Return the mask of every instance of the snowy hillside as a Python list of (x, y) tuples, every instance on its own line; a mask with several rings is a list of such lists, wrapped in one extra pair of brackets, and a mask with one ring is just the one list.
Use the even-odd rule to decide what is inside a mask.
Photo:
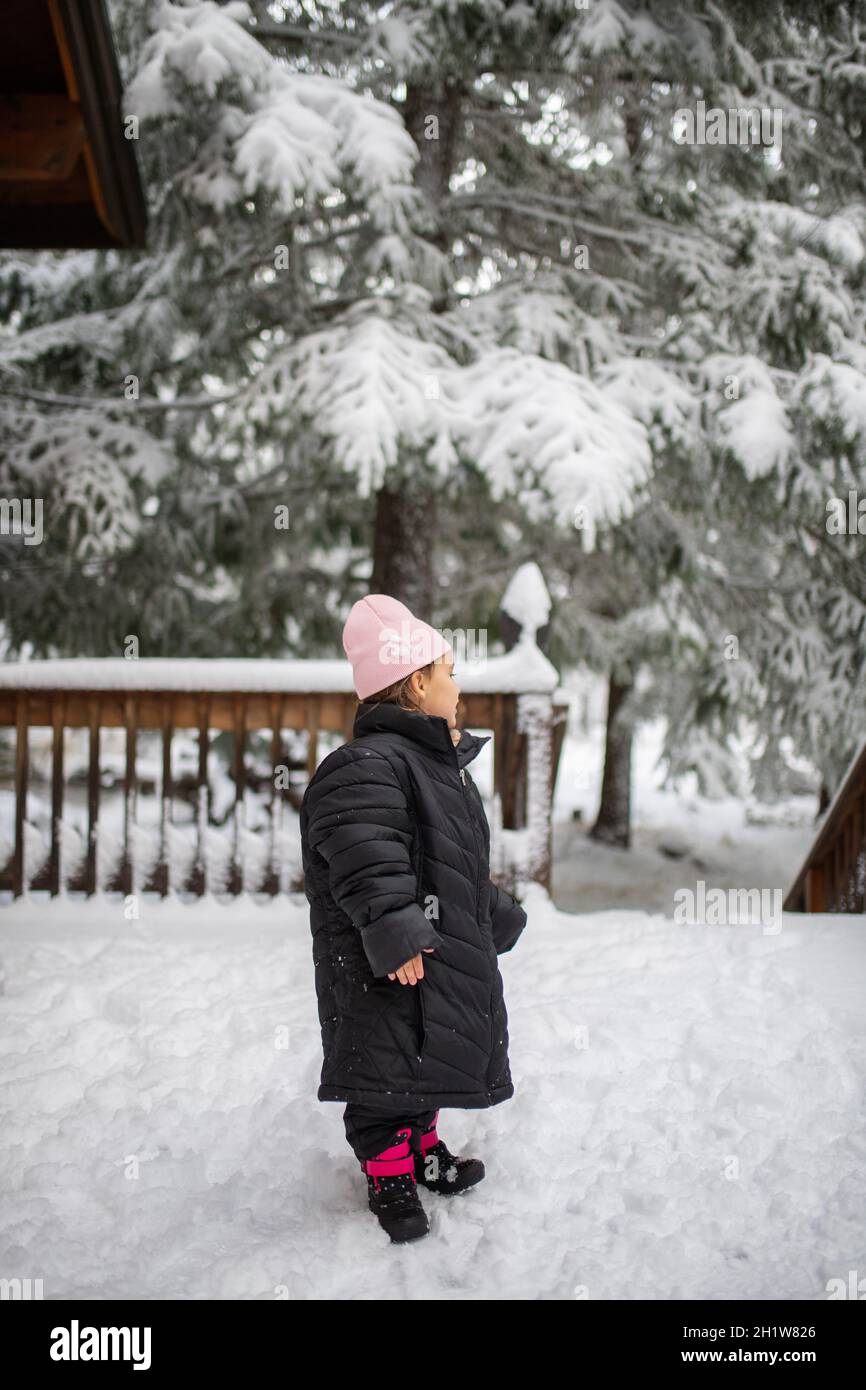
[(787, 917), (777, 936), (753, 927), (686, 927), (642, 912), (559, 913), (535, 886), (526, 895), (529, 925), (514, 953), (502, 957), (516, 1098), (488, 1111), (443, 1111), (439, 1128), (454, 1151), (484, 1157), (488, 1175), (478, 1189), (448, 1201), (423, 1192), (432, 1235), (415, 1246), (395, 1249), (366, 1208), (364, 1179), (342, 1133), (342, 1105), (316, 1102), (320, 1050), (305, 899), (256, 904), (145, 905), (141, 921), (125, 921), (121, 903), (20, 903), (2, 913), (0, 937), (3, 1128), (0, 1192), (0, 1263), (7, 1276), (40, 1273), (46, 1297), (230, 1299), (411, 1298), (825, 1299), (827, 1280), (866, 1267), (864, 1098), (866, 934), (858, 917)]

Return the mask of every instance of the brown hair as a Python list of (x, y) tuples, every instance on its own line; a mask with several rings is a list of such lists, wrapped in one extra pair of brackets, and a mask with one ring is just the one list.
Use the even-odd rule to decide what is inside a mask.
[[(400, 708), (415, 712), (423, 712), (411, 693), (410, 682), (413, 672), (378, 692), (365, 697), (364, 702), (358, 701), (358, 709), (361, 703), (367, 704), (394, 703)], [(432, 676), (435, 662), (431, 662), (421, 667), (417, 670), (429, 680)]]

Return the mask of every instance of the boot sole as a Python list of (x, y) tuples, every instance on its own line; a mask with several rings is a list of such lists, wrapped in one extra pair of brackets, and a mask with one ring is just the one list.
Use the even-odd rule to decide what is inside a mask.
[(389, 1231), (390, 1239), (392, 1243), (407, 1243), (424, 1237), (430, 1234), (429, 1227), (426, 1229), (398, 1234)]
[(425, 1215), (423, 1225), (421, 1219), (417, 1217), (395, 1225), (390, 1229), (383, 1223), (375, 1209), (371, 1207), (371, 1212), (377, 1219), (381, 1228), (387, 1233), (393, 1243), (403, 1243), (417, 1239), (429, 1234), (430, 1227)]

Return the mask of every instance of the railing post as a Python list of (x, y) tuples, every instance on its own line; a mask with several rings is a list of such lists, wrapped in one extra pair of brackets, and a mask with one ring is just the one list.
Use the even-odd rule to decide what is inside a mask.
[(163, 898), (167, 895), (170, 887), (169, 880), (168, 828), (172, 818), (173, 783), (171, 758), (173, 734), (174, 730), (172, 696), (168, 694), (164, 696), (162, 727), (162, 779), (160, 813), (160, 850), (159, 857), (158, 890)]
[[(26, 823), (29, 776), (29, 725), (37, 709), (28, 673), (6, 674), (5, 720), (17, 728), (15, 776), (15, 846), (1, 873), (3, 886), (17, 895), (46, 886), (53, 896), (83, 888), (89, 897), (102, 891), (129, 893), (154, 890), (164, 897), (175, 891), (201, 893), (223, 888), (225, 839), (231, 838), (230, 891), (236, 894), (252, 888), (252, 864), (259, 864), (259, 850), (243, 824), (246, 783), (245, 746), (251, 717), (255, 728), (271, 724), (273, 765), (284, 760), (283, 719), (306, 721), (309, 737), (305, 760), (310, 778), (319, 764), (322, 730), (341, 731), (348, 742), (353, 735), (356, 698), (349, 686), (306, 692), (306, 703), (298, 700), (294, 679), (284, 693), (271, 689), (266, 704), (242, 682), (208, 690), (192, 680), (148, 686), (140, 671), (133, 690), (125, 672), (108, 681), (101, 672), (92, 689), (69, 689), (42, 674), (37, 716), (52, 727), (52, 826), (48, 854), (36, 881), (26, 864), (33, 859), (34, 828)], [(563, 731), (552, 696), (555, 673), (534, 649), (526, 653), (537, 663), (539, 686), (552, 688), (519, 694), (509, 688), (513, 659), (500, 689), (481, 689), (464, 710), (468, 722), (495, 728), (494, 794), (503, 829), (526, 831), (517, 840), (526, 851), (520, 874), (548, 885), (550, 875), (552, 774)], [(199, 725), (195, 858), (174, 883), (170, 866), (174, 861), (172, 749), (175, 730)], [(64, 870), (65, 732), (68, 721), (89, 733), (86, 854), (82, 872)], [(101, 802), (100, 760), (102, 721), (112, 728), (119, 725), (126, 733), (121, 863), (104, 866), (99, 846)], [(208, 884), (208, 858), (211, 853), (209, 763), (211, 718), (218, 730), (234, 730), (234, 815), (232, 836), (216, 836), (221, 857), (219, 883)], [(137, 752), (139, 730), (157, 730), (162, 768), (157, 825), (153, 825), (157, 867), (142, 876), (144, 838), (151, 863), (150, 830), (137, 826)], [(288, 887), (289, 874), (280, 861), (280, 827), (284, 817), (283, 797), (271, 790), (270, 851), (266, 892), (277, 893)], [(846, 827), (849, 851), (856, 838), (854, 821)]]
[(244, 805), (245, 777), (246, 699), (241, 695), (236, 695), (233, 700), (234, 716), (234, 764), (235, 798), (233, 814), (232, 863), (227, 891), (236, 895), (243, 891), (243, 867), (239, 856), (242, 816)]
[(282, 765), (282, 731), (284, 702), (281, 695), (273, 695), (271, 701), (271, 772), (268, 870), (262, 888), (265, 893), (276, 895), (280, 890), (280, 875), (277, 863), (277, 836), (283, 821), (283, 798), (278, 793), (276, 785), (277, 768)]
[(308, 697), (306, 701), (306, 717), (308, 736), (307, 765), (307, 772), (308, 780), (312, 779), (318, 764), (318, 739), (320, 719), (319, 699), (315, 697)]
[(29, 768), (28, 743), (29, 714), (28, 691), (18, 691), (16, 703), (16, 761), (15, 784), (15, 839), (13, 869), (13, 896), (18, 897), (24, 893), (26, 882), (26, 861), (25, 838), (27, 792)]
[(87, 895), (94, 895), (98, 889), (98, 862), (97, 855), (100, 788), (100, 697), (95, 693), (91, 698), (89, 713), (88, 775), (88, 833), (86, 867), (84, 888)]
[(64, 793), (64, 742), (66, 694), (59, 689), (52, 694), (52, 813), (51, 846), (49, 866), (49, 890), (52, 896), (58, 896), (61, 890), (62, 871), (61, 854), (61, 833)]
[(209, 748), (210, 696), (203, 692), (198, 702), (198, 770), (196, 790), (196, 856), (189, 882), (189, 891), (200, 896), (207, 892), (206, 844), (209, 816), (208, 758)]
[(123, 835), (123, 860), (121, 876), (121, 891), (125, 896), (135, 891), (133, 858), (134, 860), (133, 828), (137, 787), (136, 772), (137, 728), (137, 702), (134, 694), (126, 694), (124, 702), (124, 712), (126, 736), (126, 752), (124, 786)]

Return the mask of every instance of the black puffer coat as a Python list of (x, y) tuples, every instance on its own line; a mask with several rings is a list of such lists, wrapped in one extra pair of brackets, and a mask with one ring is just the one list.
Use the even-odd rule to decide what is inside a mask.
[[(526, 914), (516, 898), (492, 884), (489, 875), (489, 828), (481, 797), (465, 767), (489, 740), (464, 730), (459, 745), (453, 744), (446, 719), (404, 710), (392, 703), (360, 704), (350, 741), (324, 758), (304, 793), (300, 816), (305, 891), (310, 903), (316, 985), (324, 1055), (318, 1099), (359, 1102), (398, 1116), (403, 1109), (488, 1107), (510, 1098), (514, 1091), (509, 1065), (507, 1019), (497, 955), (512, 948), (526, 925)], [(435, 950), (422, 956), (425, 977), (415, 986), (387, 976), (427, 946)]]

